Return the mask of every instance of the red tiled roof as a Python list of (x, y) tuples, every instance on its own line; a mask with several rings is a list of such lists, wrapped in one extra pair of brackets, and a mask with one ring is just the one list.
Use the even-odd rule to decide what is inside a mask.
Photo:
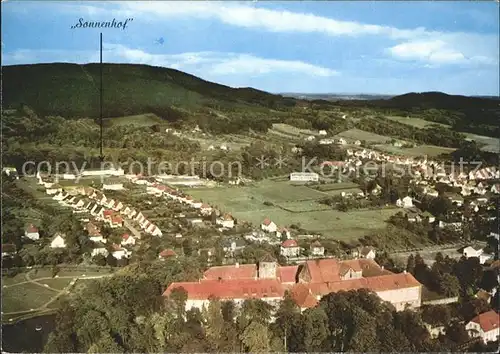
[(164, 250), (159, 254), (160, 256), (165, 258), (168, 257), (176, 256), (177, 255), (174, 251), (170, 249), (165, 249), (167, 250)]
[(126, 240), (131, 236), (129, 234), (125, 234), (121, 236), (123, 237), (122, 238), (125, 240)]
[(291, 295), (296, 304), (301, 308), (308, 308), (315, 307), (318, 303), (315, 297), (311, 292), (308, 286), (302, 283), (294, 285), (291, 290)]
[(212, 267), (208, 269), (204, 272), (204, 279), (211, 280), (216, 280), (221, 279), (225, 280), (236, 279), (254, 279), (257, 275), (257, 266), (254, 264), (244, 264), (239, 266), (233, 265)]
[(32, 224), (31, 224), (28, 226), (26, 231), (29, 233), (37, 233), (38, 231), (38, 229)]
[(472, 319), (471, 322), (478, 323), (483, 331), (484, 332), (488, 332), (495, 329), (499, 328), (499, 324), (500, 320), (499, 318), (499, 314), (494, 311), (495, 310), (490, 310), (490, 311), (480, 314)]
[(214, 297), (221, 299), (245, 299), (270, 297), (275, 298), (283, 298), (285, 290), (278, 280), (274, 279), (235, 279), (233, 280), (205, 280), (198, 282), (172, 283), (166, 290), (163, 295), (167, 296), (176, 288), (184, 288), (188, 294), (188, 299), (195, 299), (202, 300)]
[(271, 220), (268, 218), (267, 218), (263, 221), (263, 225), (266, 225), (267, 226), (271, 224)]
[(104, 210), (103, 214), (105, 218), (112, 215), (114, 212), (113, 210)]
[(229, 221), (233, 220), (233, 217), (229, 214), (225, 213), (227, 214), (224, 214), (223, 218), (225, 221)]
[(121, 216), (115, 215), (111, 217), (111, 219), (112, 223), (117, 224), (122, 224), (123, 222), (123, 218)]
[(193, 200), (193, 197), (189, 196), (188, 196), (185, 197), (186, 200), (191, 200), (189, 201)]
[(295, 283), (296, 276), (298, 271), (298, 266), (282, 266), (278, 268), (278, 271), (279, 277), (282, 283)]
[(201, 208), (206, 209), (206, 208), (210, 208), (210, 205), (209, 205), (205, 203), (203, 204), (202, 204)]
[(321, 259), (315, 260), (306, 261), (305, 266), (305, 271), (307, 271), (311, 278), (310, 283), (322, 283), (339, 281), (341, 280), (339, 275), (340, 267), (338, 261), (334, 259)]
[(296, 241), (294, 240), (288, 239), (290, 240), (285, 240), (282, 244), (281, 246), (285, 248), (299, 247), (298, 246), (298, 245)]

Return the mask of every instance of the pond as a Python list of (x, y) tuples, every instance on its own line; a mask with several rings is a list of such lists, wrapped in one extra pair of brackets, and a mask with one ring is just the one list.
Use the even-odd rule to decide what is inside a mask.
[(56, 314), (51, 315), (45, 315), (32, 318), (18, 322), (14, 324), (6, 324), (2, 325), (2, 351), (12, 353), (26, 352), (29, 353), (41, 353), (49, 335), (55, 327)]

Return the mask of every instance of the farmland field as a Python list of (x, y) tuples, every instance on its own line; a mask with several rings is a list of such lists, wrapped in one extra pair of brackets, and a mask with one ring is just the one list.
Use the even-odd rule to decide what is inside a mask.
[(302, 129), (286, 124), (279, 123), (275, 123), (272, 127), (272, 130), (283, 134), (292, 136), (296, 137), (300, 137), (302, 135), (318, 135), (318, 132), (313, 131), (308, 129)]
[(332, 209), (327, 205), (321, 204), (316, 201), (298, 201), (296, 202), (285, 202), (277, 204), (276, 205), (283, 209), (284, 209), (293, 213), (309, 212), (316, 211), (321, 211), (328, 210)]
[(412, 126), (420, 129), (425, 128), (431, 125), (438, 125), (445, 128), (450, 128), (450, 126), (445, 124), (437, 123), (429, 121), (419, 118), (408, 118), (400, 116), (386, 116), (385, 118), (389, 120), (396, 121), (396, 122)]
[[(323, 233), (328, 237), (345, 240), (356, 239), (362, 236), (370, 230), (384, 227), (387, 219), (398, 211), (398, 209), (385, 209), (344, 212), (336, 211), (318, 203), (319, 200), (330, 194), (318, 191), (306, 186), (293, 186), (288, 182), (276, 182), (264, 181), (257, 183), (253, 186), (204, 189), (190, 189), (188, 193), (194, 197), (210, 204), (226, 212), (230, 213), (239, 220), (250, 222), (255, 225), (259, 225), (265, 218), (269, 218), (279, 226), (289, 226), (293, 224), (299, 225), (307, 231)], [(338, 193), (342, 191), (357, 191), (357, 189), (348, 188), (334, 190)], [(269, 201), (269, 206), (263, 203)], [(353, 187), (349, 183), (348, 187)]]
[(391, 140), (391, 137), (384, 136), (372, 133), (354, 128), (356, 129), (351, 129), (340, 133), (335, 136), (335, 138), (343, 138), (348, 140), (348, 143), (355, 140), (364, 140), (369, 143), (385, 143)]
[(395, 154), (409, 156), (427, 156), (434, 157), (442, 154), (451, 153), (457, 149), (452, 148), (442, 147), (431, 145), (423, 145), (411, 148), (399, 148), (394, 146), (390, 144), (379, 144), (374, 146), (376, 148), (382, 151)]
[(313, 188), (323, 192), (336, 190), (343, 191), (349, 189), (358, 188), (358, 185), (355, 183), (350, 182), (346, 182), (342, 183), (332, 183), (319, 185)]

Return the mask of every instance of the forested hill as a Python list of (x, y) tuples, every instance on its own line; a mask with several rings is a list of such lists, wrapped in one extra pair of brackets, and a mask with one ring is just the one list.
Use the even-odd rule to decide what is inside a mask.
[(389, 115), (405, 115), (418, 117), (435, 122), (450, 125), (455, 130), (472, 132), (483, 135), (494, 136), (498, 136), (498, 121), (500, 118), (500, 100), (494, 98), (472, 97), (454, 95), (450, 95), (440, 92), (426, 92), (422, 93), (410, 93), (383, 100), (362, 100), (336, 101), (335, 104), (339, 106), (350, 107), (360, 107), (373, 109)]
[[(277, 108), (295, 105), (295, 100), (249, 88), (234, 88), (206, 81), (197, 77), (174, 69), (132, 64), (103, 64), (103, 104), (104, 116), (111, 117), (147, 113), (154, 113), (168, 120), (175, 112), (171, 110), (171, 106), (187, 109), (196, 109), (207, 106), (222, 109), (240, 106), (261, 106), (269, 108)], [(62, 63), (3, 66), (3, 104), (5, 109), (18, 108), (21, 104), (29, 106), (40, 115), (57, 115), (69, 118), (76, 117), (97, 117), (99, 113), (99, 99), (100, 71), (99, 64), (89, 64), (83, 65)]]

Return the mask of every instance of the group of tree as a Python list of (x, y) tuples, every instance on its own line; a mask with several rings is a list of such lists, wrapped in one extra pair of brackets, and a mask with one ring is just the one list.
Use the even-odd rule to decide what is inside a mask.
[(175, 260), (159, 266), (154, 263), (141, 263), (126, 267), (115, 276), (105, 281), (96, 280), (60, 308), (57, 318), (57, 327), (49, 337), (44, 352), (111, 352), (115, 353), (128, 352), (285, 352), (398, 351), (436, 351), (453, 349), (462, 338), (453, 338), (453, 328), (447, 328), (446, 335), (436, 340), (431, 339), (418, 312), (408, 310), (397, 313), (391, 304), (382, 302), (378, 296), (366, 290), (332, 293), (323, 297), (317, 306), (301, 312), (288, 292), (274, 310), (272, 305), (257, 299), (250, 299), (237, 306), (232, 302), (212, 297), (207, 307), (200, 311), (196, 308), (186, 310), (187, 293), (181, 288), (174, 290), (167, 299), (161, 296), (169, 282), (198, 277), (197, 272), (185, 274), (196, 267), (192, 264), (184, 265)]

